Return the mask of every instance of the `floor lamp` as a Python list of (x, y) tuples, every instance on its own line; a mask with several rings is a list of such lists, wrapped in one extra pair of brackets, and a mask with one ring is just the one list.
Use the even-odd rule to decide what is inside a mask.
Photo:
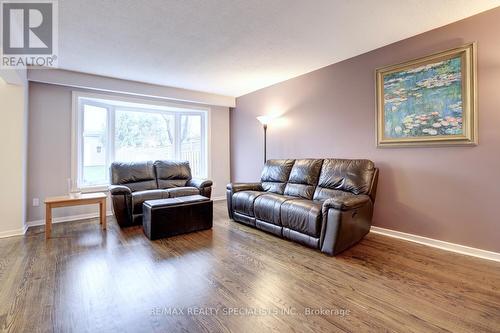
[(266, 163), (267, 159), (267, 127), (271, 119), (269, 116), (258, 116), (257, 119), (263, 126), (264, 132), (264, 164)]

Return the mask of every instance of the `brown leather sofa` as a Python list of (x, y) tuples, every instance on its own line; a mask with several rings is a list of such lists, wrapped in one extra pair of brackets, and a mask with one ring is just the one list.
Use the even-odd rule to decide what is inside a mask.
[(208, 198), (211, 198), (212, 181), (203, 179), (193, 179), (191, 175), (191, 170), (188, 161), (164, 161), (132, 162), (133, 163), (116, 162), (112, 163), (110, 168), (111, 176), (111, 184), (109, 188), (113, 205), (114, 213), (118, 223), (121, 227), (142, 224), (142, 203), (147, 200), (171, 198), (199, 194)]
[(347, 249), (362, 239), (370, 230), (378, 178), (378, 170), (370, 160), (326, 159), (288, 159), (286, 160), (268, 160), (262, 172), (260, 183), (236, 183), (227, 185), (227, 201), (229, 216), (235, 221), (246, 224), (287, 239), (318, 249), (329, 255), (335, 255)]

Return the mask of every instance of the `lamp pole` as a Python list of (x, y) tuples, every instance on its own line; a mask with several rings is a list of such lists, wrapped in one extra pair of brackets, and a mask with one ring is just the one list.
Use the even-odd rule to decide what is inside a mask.
[(267, 124), (263, 124), (264, 134), (264, 164), (266, 163), (267, 159), (267, 151), (266, 153), (267, 145)]
[(271, 117), (269, 116), (258, 116), (257, 119), (262, 125), (264, 130), (264, 165), (267, 161), (267, 126), (269, 123), (271, 119)]

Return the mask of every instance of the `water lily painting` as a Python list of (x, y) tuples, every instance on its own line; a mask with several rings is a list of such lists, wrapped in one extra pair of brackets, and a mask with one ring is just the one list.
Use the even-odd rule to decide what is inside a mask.
[(403, 64), (378, 69), (376, 73), (377, 79), (377, 143), (379, 147), (396, 146), (410, 146), (464, 144), (477, 144), (475, 96), (475, 44), (470, 44), (463, 47), (447, 51)]

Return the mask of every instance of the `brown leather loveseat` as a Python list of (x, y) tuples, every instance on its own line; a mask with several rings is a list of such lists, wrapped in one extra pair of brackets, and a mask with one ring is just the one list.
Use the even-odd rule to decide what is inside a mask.
[(147, 200), (171, 198), (199, 194), (209, 198), (211, 197), (212, 181), (203, 179), (193, 179), (191, 175), (191, 170), (188, 161), (172, 161), (162, 160), (164, 161), (130, 162), (132, 163), (116, 162), (112, 163), (110, 168), (111, 176), (111, 184), (109, 188), (113, 205), (113, 211), (119, 225), (122, 227), (133, 225), (142, 224), (142, 203)]
[(326, 159), (288, 159), (286, 160), (268, 160), (263, 169), (260, 183), (236, 183), (227, 185), (227, 201), (229, 216), (236, 221), (246, 224), (287, 239), (318, 249), (329, 255), (335, 255), (347, 249), (362, 239), (370, 230), (378, 178), (378, 170), (370, 160)]

